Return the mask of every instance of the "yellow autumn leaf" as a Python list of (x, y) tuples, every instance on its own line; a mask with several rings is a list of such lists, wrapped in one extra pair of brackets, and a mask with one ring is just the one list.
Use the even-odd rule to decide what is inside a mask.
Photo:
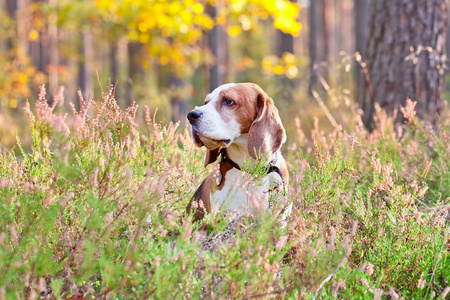
[(156, 25), (156, 20), (154, 18), (150, 17), (146, 19), (146, 22), (149, 29), (151, 29), (155, 27)]
[(29, 36), (28, 36), (30, 41), (37, 41), (39, 38), (39, 32), (36, 30), (34, 29), (30, 31)]
[(268, 57), (264, 57), (262, 61), (262, 65), (264, 69), (265, 68), (268, 69), (272, 67), (272, 62), (270, 58)]
[(286, 63), (287, 64), (294, 64), (295, 62), (295, 55), (291, 54), (293, 53), (288, 52), (284, 52), (283, 55), (283, 59)]
[(234, 37), (240, 34), (242, 30), (241, 30), (240, 26), (231, 26), (228, 30), (228, 34), (233, 37)]
[(189, 12), (185, 10), (179, 13), (179, 15), (184, 23), (186, 24), (190, 24), (192, 20), (192, 13)]
[(176, 15), (180, 10), (181, 12), (182, 8), (179, 2), (173, 1), (175, 2), (171, 2), (169, 6), (169, 13), (172, 15)]
[(138, 27), (139, 31), (144, 32), (146, 32), (148, 30), (148, 26), (147, 22), (142, 21), (142, 22), (139, 23)]
[(202, 14), (204, 10), (204, 9), (203, 5), (199, 3), (195, 3), (193, 6), (193, 12), (196, 14)]
[(239, 0), (232, 3), (232, 9), (237, 12), (243, 11), (242, 10), (244, 6), (244, 5), (243, 1)]
[(297, 36), (299, 33), (301, 29), (301, 24), (296, 22), (294, 22), (289, 29), (289, 33), (294, 36)]
[(150, 38), (149, 34), (143, 33), (139, 35), (139, 42), (143, 43), (144, 44), (148, 43), (150, 39)]
[(159, 64), (163, 65), (167, 65), (169, 62), (169, 58), (166, 56), (160, 56), (159, 59)]
[(9, 102), (9, 107), (13, 109), (17, 107), (17, 100), (13, 98), (14, 99), (10, 99)]
[(225, 25), (227, 21), (226, 17), (225, 15), (221, 15), (222, 16), (218, 16), (216, 19), (216, 23), (219, 25)]
[(283, 67), (281, 65), (277, 65), (273, 68), (273, 72), (278, 75), (284, 74), (283, 73)]
[(21, 73), (20, 73), (18, 78), (19, 82), (24, 83), (26, 83), (28, 78), (25, 74)]
[(199, 25), (204, 28), (208, 30), (212, 29), (214, 26), (214, 22), (208, 17), (204, 15), (196, 15), (195, 17), (194, 15), (194, 20), (193, 20), (195, 24)]
[(298, 68), (295, 66), (290, 66), (287, 71), (287, 74), (286, 74), (289, 79), (292, 79), (297, 77), (298, 75)]
[(129, 31), (127, 35), (129, 40), (135, 41), (138, 40), (139, 35), (138, 35), (136, 31)]

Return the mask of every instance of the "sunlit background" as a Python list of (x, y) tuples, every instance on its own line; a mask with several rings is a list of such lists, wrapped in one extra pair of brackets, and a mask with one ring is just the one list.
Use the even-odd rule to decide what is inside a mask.
[(79, 90), (84, 98), (101, 99), (101, 90), (107, 91), (112, 85), (119, 103), (124, 109), (133, 99), (142, 107), (148, 105), (160, 122), (185, 122), (185, 115), (193, 106), (201, 104), (206, 94), (221, 83), (250, 81), (259, 84), (276, 102), (288, 131), (294, 130), (294, 117), (299, 117), (302, 127), (308, 129), (314, 126), (314, 117), (317, 117), (321, 126), (334, 126), (337, 122), (352, 127), (352, 116), (357, 110), (355, 99), (357, 68), (354, 61), (354, 53), (364, 47), (368, 29), (368, 7), (356, 8), (353, 0), (306, 1), (269, 0), (175, 1), (141, 0), (4, 0), (1, 3), (0, 20), (0, 141), (5, 148), (14, 147), (16, 130), (26, 144), (24, 105), (28, 100), (33, 108), (41, 84), (45, 84), (50, 102), (60, 87), (64, 87), (65, 106), (72, 102), (77, 106)]

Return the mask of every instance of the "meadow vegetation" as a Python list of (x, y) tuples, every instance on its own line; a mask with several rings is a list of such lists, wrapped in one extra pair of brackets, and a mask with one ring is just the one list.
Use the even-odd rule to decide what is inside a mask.
[(378, 109), (373, 132), (369, 132), (362, 125), (359, 114), (354, 113), (356, 127), (345, 131), (339, 125), (329, 132), (322, 131), (317, 122), (312, 132), (303, 132), (300, 120), (295, 120), (297, 134), (291, 134), (283, 150), (288, 160), (291, 177), (287, 196), (294, 205), (285, 230), (281, 229), (272, 212), (230, 228), (226, 215), (219, 211), (206, 218), (209, 228), (205, 237), (198, 230), (201, 224), (192, 224), (192, 216), (186, 215), (185, 208), (195, 190), (211, 169), (203, 167), (204, 150), (194, 147), (187, 129), (173, 124), (159, 124), (154, 117), (156, 111), (134, 105), (122, 110), (117, 104), (112, 88), (102, 92), (102, 99), (84, 100), (80, 94), (78, 108), (66, 113), (62, 107), (62, 97), (57, 97), (49, 106), (43, 86), (35, 107), (25, 106), (32, 137), (31, 150), (23, 149), (19, 136), (14, 151), (2, 150), (0, 158), (0, 299), (11, 298), (48, 299), (78, 296), (114, 299), (243, 298), (337, 298), (444, 299), (450, 295), (450, 228), (448, 214), (450, 207), (450, 112), (448, 108), (440, 117), (439, 128), (431, 128), (414, 117), (414, 102), (409, 102), (403, 109), (406, 123), (394, 125), (395, 118)]

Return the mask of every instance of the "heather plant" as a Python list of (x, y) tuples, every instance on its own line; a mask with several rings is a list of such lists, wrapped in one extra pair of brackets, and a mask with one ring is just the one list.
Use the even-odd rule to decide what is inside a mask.
[[(112, 87), (102, 92), (101, 101), (79, 97), (79, 110), (72, 105), (72, 112), (64, 112), (62, 90), (49, 106), (43, 87), (33, 110), (28, 103), (25, 109), (31, 129), (32, 145), (30, 150), (24, 149), (18, 136), (16, 151), (2, 150), (0, 160), (0, 270), (0, 298), (126, 298), (308, 298), (432, 298), (445, 299), (450, 293), (449, 180), (449, 119), (447, 110), (438, 128), (431, 128), (415, 118), (413, 101), (403, 108), (406, 124), (394, 125), (395, 117), (387, 116), (378, 108), (374, 131), (366, 132), (358, 116), (355, 129), (345, 131), (338, 125), (327, 135), (316, 122), (308, 142), (298, 120), (296, 134), (288, 140), (286, 154), (290, 171), (290, 184), (284, 195), (293, 205), (284, 229), (271, 211), (232, 222), (234, 217), (216, 209), (201, 223), (193, 223), (185, 208), (195, 190), (213, 167), (203, 168), (204, 152), (192, 143), (187, 130), (175, 124), (158, 124), (149, 108), (140, 109), (134, 104), (123, 111), (117, 104)], [(266, 170), (262, 163), (249, 176), (257, 177)]]

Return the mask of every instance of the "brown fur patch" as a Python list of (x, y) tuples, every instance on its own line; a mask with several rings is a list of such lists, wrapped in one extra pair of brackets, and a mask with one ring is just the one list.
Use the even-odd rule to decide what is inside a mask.
[(284, 128), (278, 114), (278, 111), (274, 104), (272, 99), (264, 92), (261, 90), (261, 94), (258, 94), (257, 107), (258, 114), (249, 131), (248, 144), (248, 151), (251, 156), (256, 159), (259, 151), (264, 155), (270, 152), (274, 153), (279, 150), (286, 135)]
[[(204, 218), (205, 213), (210, 212), (211, 208), (210, 201), (210, 195), (214, 182), (213, 174), (210, 174), (202, 183), (192, 197), (186, 208), (187, 214), (191, 213), (191, 209), (195, 210), (194, 211), (193, 218), (194, 221), (198, 221)], [(201, 200), (203, 205), (199, 204)], [(206, 212), (205, 211), (206, 208)]]
[[(257, 85), (250, 83), (243, 83), (241, 84), (235, 85), (219, 93), (219, 100), (216, 102), (215, 107), (225, 121), (229, 121), (233, 117), (241, 126), (241, 134), (248, 133), (248, 132), (257, 115), (256, 103), (259, 93), (263, 92)], [(222, 101), (224, 98), (228, 98), (234, 101), (236, 105), (230, 106), (223, 105)]]
[(221, 175), (222, 173), (222, 178), (220, 183), (221, 184), (217, 185), (217, 190), (222, 190), (223, 186), (224, 187), (226, 179), (225, 180), (226, 175), (229, 170), (233, 169), (233, 167), (227, 163), (221, 163), (220, 166), (220, 170), (219, 168)]
[[(216, 180), (216, 175), (214, 172), (207, 177), (202, 183), (194, 194), (187, 206), (186, 210), (188, 214), (193, 210), (194, 212), (193, 217), (194, 221), (202, 220), (206, 212), (211, 212), (210, 195), (216, 190), (222, 190), (225, 184), (225, 179), (227, 172), (233, 168), (233, 167), (226, 163), (220, 163), (220, 172), (222, 175), (222, 179), (219, 185), (217, 185)], [(203, 205), (199, 204), (202, 200)]]

